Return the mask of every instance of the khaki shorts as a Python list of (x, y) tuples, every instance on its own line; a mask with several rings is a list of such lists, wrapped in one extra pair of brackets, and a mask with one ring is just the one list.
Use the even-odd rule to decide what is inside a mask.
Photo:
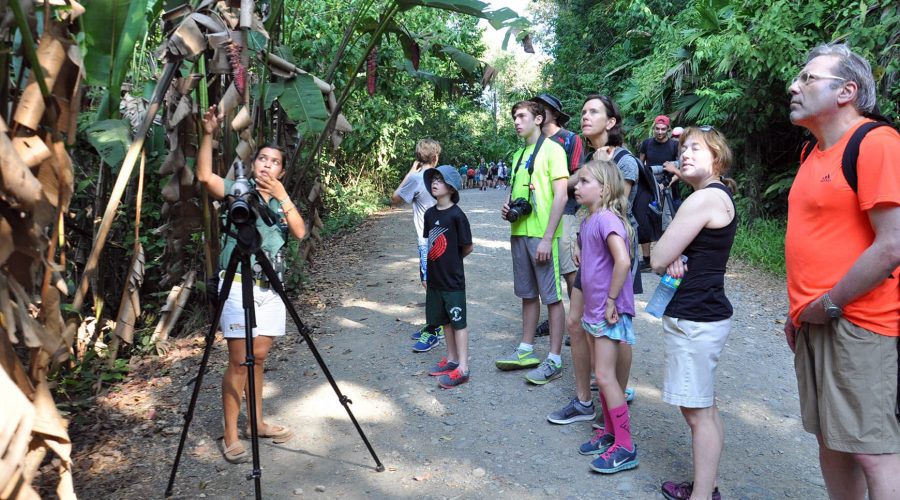
[(665, 362), (662, 400), (670, 404), (690, 408), (707, 408), (715, 405), (715, 377), (718, 361), (730, 332), (731, 319), (709, 322), (698, 322), (664, 316), (663, 321), (665, 349)]
[(824, 325), (803, 324), (797, 333), (795, 361), (803, 426), (806, 431), (822, 436), (825, 446), (831, 450), (850, 453), (873, 454), (900, 453), (900, 425), (895, 415), (895, 407), (897, 400), (897, 373), (898, 367), (897, 338), (878, 335), (841, 318)]
[(559, 239), (559, 272), (563, 275), (577, 271), (577, 267), (574, 260), (574, 253), (577, 242), (577, 236), (580, 226), (579, 218), (574, 215), (562, 214), (562, 233)]
[(545, 305), (553, 304), (562, 300), (558, 256), (558, 238), (553, 238), (551, 259), (540, 264), (536, 260), (536, 252), (542, 238), (519, 236), (511, 236), (511, 249), (513, 268), (514, 293), (517, 297), (527, 299), (540, 298)]

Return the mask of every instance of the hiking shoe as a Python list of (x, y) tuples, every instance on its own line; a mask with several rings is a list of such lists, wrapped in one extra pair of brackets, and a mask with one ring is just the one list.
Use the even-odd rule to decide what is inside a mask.
[(436, 347), (440, 343), (440, 339), (435, 335), (428, 331), (423, 331), (420, 336), (418, 341), (414, 345), (411, 349), (415, 352), (427, 352)]
[(447, 374), (458, 368), (459, 364), (460, 363), (448, 361), (446, 357), (443, 357), (429, 372), (429, 376), (439, 376)]
[(628, 450), (621, 446), (614, 444), (597, 458), (591, 462), (590, 467), (593, 471), (606, 474), (610, 474), (625, 470), (632, 469), (639, 465), (637, 454), (636, 444), (633, 450)]
[(557, 365), (548, 358), (547, 358), (536, 368), (530, 371), (526, 374), (525, 379), (530, 382), (537, 385), (542, 385), (557, 378), (561, 377), (562, 373), (562, 364)]
[[(419, 330), (410, 335), (411, 340), (419, 340), (422, 333), (428, 329), (428, 325), (425, 325)], [(434, 329), (432, 333), (437, 336), (439, 340), (443, 340), (445, 336), (443, 326), (439, 326)]]
[(595, 413), (593, 402), (590, 406), (585, 406), (581, 404), (577, 397), (571, 400), (566, 406), (559, 410), (548, 415), (547, 420), (552, 423), (557, 424), (568, 424), (579, 421), (588, 421), (594, 419)]
[(579, 447), (579, 454), (591, 456), (601, 454), (605, 452), (614, 444), (615, 440), (614, 435), (607, 433), (602, 429), (601, 429), (594, 432), (594, 434), (590, 440)]
[(461, 373), (459, 369), (457, 368), (446, 374), (442, 375), (438, 378), (438, 385), (443, 388), (448, 389), (461, 385), (469, 381), (469, 373)]
[(509, 356), (498, 358), (495, 362), (495, 366), (501, 370), (507, 371), (534, 367), (540, 364), (540, 360), (535, 356), (533, 350), (523, 351), (516, 348)]
[(549, 336), (550, 332), (549, 321), (545, 319), (536, 329), (535, 337)]
[(604, 430), (604, 423), (603, 419), (602, 412), (598, 412), (597, 418), (592, 424), (592, 429), (602, 431)]
[[(676, 483), (673, 481), (667, 481), (662, 484), (661, 489), (663, 496), (669, 500), (681, 500), (688, 499), (691, 497), (693, 489), (693, 482), (688, 482)], [(712, 500), (721, 500), (721, 494), (716, 486), (712, 494)]]

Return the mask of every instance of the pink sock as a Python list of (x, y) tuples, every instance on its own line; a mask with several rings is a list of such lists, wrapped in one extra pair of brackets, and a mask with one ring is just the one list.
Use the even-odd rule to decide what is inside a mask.
[(630, 419), (627, 402), (621, 406), (610, 410), (610, 414), (614, 427), (615, 444), (623, 447), (628, 450), (634, 450), (633, 445), (630, 428)]
[(599, 395), (604, 425), (604, 434), (611, 434), (615, 436), (615, 430), (608, 406), (602, 394)]

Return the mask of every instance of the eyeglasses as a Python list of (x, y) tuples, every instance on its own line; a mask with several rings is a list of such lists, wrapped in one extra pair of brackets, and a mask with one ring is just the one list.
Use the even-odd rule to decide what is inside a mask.
[(836, 80), (843, 81), (847, 81), (847, 79), (840, 77), (832, 75), (821, 75), (813, 73), (806, 71), (802, 71), (792, 80), (792, 84), (798, 82), (805, 86), (808, 85), (817, 80), (831, 79)]

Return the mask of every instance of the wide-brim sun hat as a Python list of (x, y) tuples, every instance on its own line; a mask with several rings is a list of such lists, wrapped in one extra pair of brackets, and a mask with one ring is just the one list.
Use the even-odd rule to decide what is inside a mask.
[(570, 120), (570, 116), (563, 111), (561, 101), (554, 96), (547, 93), (542, 93), (530, 99), (530, 101), (542, 103), (556, 111), (559, 115), (557, 122), (559, 126), (563, 126)]
[(426, 170), (423, 175), (425, 184), (428, 188), (430, 194), (434, 197), (433, 193), (431, 193), (431, 185), (435, 174), (440, 173), (444, 180), (445, 184), (449, 185), (453, 189), (453, 193), (451, 195), (451, 200), (454, 204), (459, 202), (459, 192), (462, 188), (462, 181), (459, 172), (453, 167), (449, 165), (443, 165)]

